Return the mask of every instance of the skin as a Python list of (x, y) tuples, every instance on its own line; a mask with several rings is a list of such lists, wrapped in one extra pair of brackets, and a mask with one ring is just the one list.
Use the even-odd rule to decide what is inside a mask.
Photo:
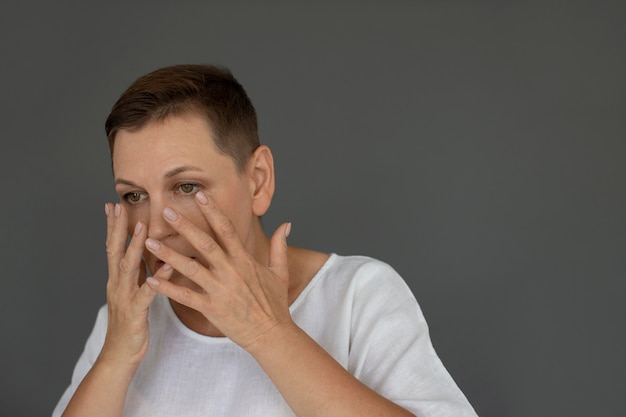
[[(117, 134), (113, 162), (116, 189), (121, 203), (106, 205), (107, 233), (109, 327), (101, 354), (79, 387), (63, 416), (121, 416), (128, 385), (148, 348), (149, 332), (147, 317), (150, 303), (158, 292), (167, 296), (180, 320), (191, 329), (204, 335), (228, 337), (251, 354), (272, 380), (297, 416), (408, 416), (412, 415), (368, 388), (347, 372), (313, 340), (292, 321), (289, 306), (327, 259), (329, 255), (286, 245), (291, 223), (283, 223), (269, 239), (263, 232), (259, 219), (269, 208), (274, 190), (274, 171), (271, 151), (264, 145), (256, 149), (243, 169), (239, 170), (230, 157), (219, 152), (213, 144), (211, 128), (204, 119), (193, 113), (156, 122), (136, 131), (121, 131)], [(154, 275), (147, 278), (142, 259)]]

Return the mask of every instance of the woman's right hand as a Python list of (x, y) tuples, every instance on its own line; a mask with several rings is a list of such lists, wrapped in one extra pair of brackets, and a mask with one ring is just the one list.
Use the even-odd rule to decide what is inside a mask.
[[(109, 274), (107, 286), (108, 324), (105, 342), (98, 358), (81, 382), (64, 412), (63, 417), (80, 417), (87, 416), (118, 417), (122, 414), (128, 387), (137, 368), (146, 353), (149, 342), (148, 309), (157, 292), (145, 283), (146, 271), (142, 259), (147, 231), (147, 226), (139, 222), (129, 231), (128, 216), (122, 205), (107, 203), (105, 209), (107, 220), (107, 234), (106, 247)], [(169, 279), (172, 269), (166, 265), (156, 272), (155, 277)], [(127, 246), (128, 234), (131, 240)]]
[[(145, 355), (149, 342), (148, 312), (149, 306), (157, 292), (145, 283), (146, 275), (145, 265), (142, 259), (148, 227), (139, 221), (129, 233), (128, 215), (122, 205), (107, 203), (105, 209), (107, 220), (107, 232), (106, 249), (108, 265), (107, 299), (108, 307), (108, 327), (105, 341), (99, 360), (111, 360), (120, 365), (125, 364), (136, 367)], [(166, 264), (154, 275), (167, 280), (173, 270)], [(127, 238), (130, 233), (131, 240), (127, 247)]]

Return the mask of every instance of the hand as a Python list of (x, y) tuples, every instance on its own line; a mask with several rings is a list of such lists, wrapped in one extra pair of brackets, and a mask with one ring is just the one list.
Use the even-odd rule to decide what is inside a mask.
[[(128, 219), (127, 214), (122, 205), (106, 203), (105, 208), (107, 219), (107, 234), (106, 247), (109, 275), (107, 285), (108, 325), (105, 343), (100, 357), (112, 358), (116, 361), (122, 361), (136, 366), (145, 355), (149, 343), (148, 310), (149, 305), (157, 293), (148, 285), (144, 283), (146, 276), (146, 269), (142, 260), (143, 248), (143, 243), (147, 236), (147, 228), (140, 221), (136, 225), (127, 248), (126, 244), (128, 235)], [(164, 279), (168, 279), (172, 271), (170, 265), (165, 265), (155, 274)]]
[(198, 285), (202, 291), (196, 291), (159, 278), (148, 278), (147, 282), (159, 292), (179, 303), (200, 312), (205, 318), (225, 335), (246, 350), (278, 325), (293, 324), (289, 311), (288, 290), (289, 280), (287, 262), (287, 236), (290, 230), (290, 223), (285, 223), (278, 228), (271, 239), (269, 251), (269, 262), (266, 266), (258, 262), (247, 250), (239, 238), (233, 224), (211, 199), (200, 191), (196, 195), (196, 202), (214, 233), (215, 237), (197, 227), (188, 219), (171, 209), (164, 209), (164, 217), (178, 233), (182, 236), (198, 251), (201, 262), (183, 255), (158, 240), (146, 239), (146, 248), (152, 253)]

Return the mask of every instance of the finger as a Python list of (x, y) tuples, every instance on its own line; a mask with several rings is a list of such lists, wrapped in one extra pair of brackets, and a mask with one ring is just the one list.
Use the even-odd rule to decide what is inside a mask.
[(107, 217), (107, 228), (108, 232), (107, 237), (106, 244), (107, 262), (110, 276), (115, 282), (117, 279), (117, 273), (120, 261), (124, 255), (126, 247), (127, 233), (127, 217), (121, 205), (118, 203), (113, 206)]
[(291, 231), (291, 223), (289, 222), (281, 225), (274, 233), (271, 239), (270, 244), (269, 263), (268, 267), (278, 276), (285, 281), (287, 281), (289, 276), (288, 269), (288, 259), (287, 255), (288, 251), (287, 238)]
[(219, 208), (212, 199), (202, 192), (196, 192), (196, 200), (200, 209), (216, 236), (216, 239), (220, 244), (224, 251), (232, 255), (235, 255), (245, 250), (244, 246), (239, 237), (233, 224), (230, 220)]
[(106, 241), (108, 243), (109, 238), (111, 235), (112, 230), (113, 222), (111, 219), (111, 215), (114, 209), (114, 205), (110, 203), (105, 203), (104, 210), (105, 208), (106, 222), (107, 224)]
[[(155, 288), (146, 282), (144, 282), (135, 296), (133, 306), (134, 311), (138, 313), (144, 311), (148, 308), (158, 292)], [(168, 264), (164, 264), (157, 272), (154, 276), (149, 278), (152, 279), (168, 281), (174, 269)]]
[(203, 302), (202, 298), (207, 298), (208, 293), (201, 294), (186, 287), (183, 287), (172, 283), (160, 277), (155, 276), (153, 277), (148, 277), (145, 285), (150, 287), (154, 291), (162, 294), (172, 300), (195, 310), (200, 311)]
[(225, 259), (223, 250), (214, 238), (191, 222), (184, 216), (170, 208), (165, 208), (163, 212), (164, 219), (182, 236), (203, 255), (204, 260), (210, 264), (216, 266), (220, 264)]
[(136, 225), (125, 253), (119, 262), (118, 266), (120, 277), (119, 276), (120, 284), (129, 290), (137, 287), (138, 283), (145, 281), (146, 271), (145, 265), (142, 259), (143, 253), (143, 243), (147, 236), (147, 228), (139, 220)]
[(196, 260), (183, 255), (160, 242), (151, 238), (145, 239), (145, 247), (158, 258), (170, 265), (176, 270), (193, 281), (201, 287), (206, 289), (209, 284), (209, 280), (210, 272), (205, 268)]
[(109, 243), (112, 237), (112, 233), (114, 222), (114, 205), (110, 203), (105, 203), (105, 211), (107, 227), (106, 240), (107, 252), (108, 254), (108, 249)]
[(165, 280), (169, 280), (174, 270), (172, 266), (170, 264), (166, 263), (160, 267), (154, 275), (154, 277)]

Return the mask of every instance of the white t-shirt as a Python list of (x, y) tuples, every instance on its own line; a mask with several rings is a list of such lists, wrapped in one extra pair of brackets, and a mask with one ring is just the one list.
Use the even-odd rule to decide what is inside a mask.
[[(333, 254), (289, 308), (294, 321), (353, 375), (378, 393), (421, 417), (455, 417), (476, 416), (475, 412), (446, 370), (433, 349), (424, 317), (409, 287), (389, 265), (371, 258), (354, 256), (344, 257)], [(124, 416), (162, 417), (231, 417), (248, 416), (277, 417), (294, 415), (276, 388), (250, 354), (226, 338), (210, 337), (193, 332), (178, 319), (167, 298), (158, 295), (150, 309), (150, 343), (148, 352), (138, 368), (127, 394)], [(105, 305), (99, 311), (95, 326), (75, 367), (71, 382), (54, 411), (53, 417), (60, 416), (77, 387), (96, 359), (104, 342), (107, 326), (107, 313)]]

